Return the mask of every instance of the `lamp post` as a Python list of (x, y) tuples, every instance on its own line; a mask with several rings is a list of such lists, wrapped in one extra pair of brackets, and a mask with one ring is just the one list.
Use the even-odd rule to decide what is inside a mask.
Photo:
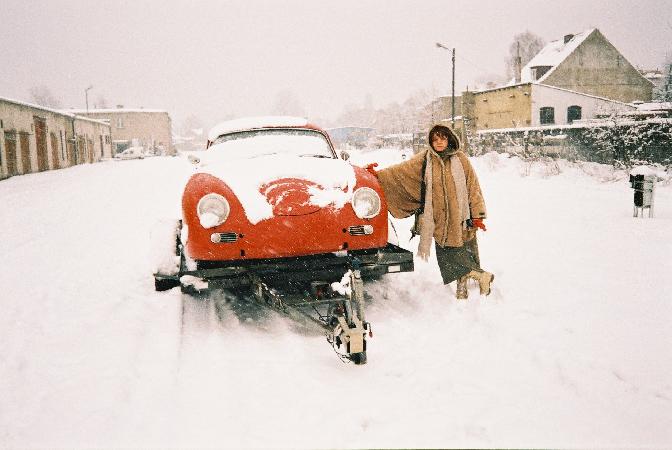
[(450, 48), (436, 41), (436, 47), (451, 51), (452, 55), (452, 78), (451, 85), (452, 83), (451, 102), (451, 125), (454, 129), (455, 121), (455, 47)]
[(88, 91), (94, 87), (91, 85), (85, 89), (85, 96), (86, 106), (86, 110), (87, 116), (89, 111), (88, 102)]

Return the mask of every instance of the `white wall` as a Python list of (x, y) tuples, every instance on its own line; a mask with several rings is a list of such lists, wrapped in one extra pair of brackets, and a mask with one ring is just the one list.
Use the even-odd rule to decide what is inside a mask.
[(532, 84), (532, 109), (531, 126), (535, 127), (540, 125), (540, 108), (549, 106), (555, 108), (555, 125), (567, 125), (567, 110), (569, 106), (577, 105), (582, 108), (582, 119), (588, 119), (595, 118), (597, 114), (608, 114), (621, 111), (636, 110), (634, 106), (596, 97), (542, 85)]
[[(61, 151), (61, 135), (67, 135), (68, 139), (72, 137), (72, 115), (63, 114), (57, 111), (19, 102), (0, 99), (0, 119), (2, 119), (2, 126), (0, 130), (0, 151), (2, 155), (2, 163), (0, 167), (0, 178), (8, 176), (6, 144), (4, 138), (4, 131), (17, 131), (16, 145), (17, 159), (17, 167), (20, 173), (27, 173), (28, 169), (23, 167), (20, 143), (18, 132), (24, 132), (29, 133), (29, 156), (31, 163), (31, 172), (37, 172), (38, 166), (38, 160), (34, 126), (34, 115), (46, 119), (47, 133), (47, 157), (48, 169), (53, 169), (57, 166), (61, 168), (73, 165), (74, 161), (68, 161), (67, 147)], [(95, 160), (101, 160), (99, 135), (103, 135), (104, 139), (103, 152), (102, 158), (112, 158), (110, 131), (110, 126), (99, 122), (77, 117), (75, 121), (75, 132), (93, 140)], [(50, 135), (51, 131), (55, 133), (58, 139), (58, 147), (57, 156), (59, 160), (57, 164), (53, 159), (53, 155)], [(63, 140), (63, 144), (65, 147), (67, 141)]]

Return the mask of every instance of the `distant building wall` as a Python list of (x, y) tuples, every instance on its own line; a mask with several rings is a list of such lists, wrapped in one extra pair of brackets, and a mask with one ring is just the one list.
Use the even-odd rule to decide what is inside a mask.
[[(99, 120), (105, 120), (110, 124), (113, 142), (120, 144), (126, 142), (128, 146), (132, 140), (137, 139), (146, 150), (155, 150), (161, 145), (167, 153), (173, 153), (172, 130), (172, 122), (168, 113), (164, 111), (152, 110), (112, 109), (97, 110), (92, 109), (87, 112), (83, 110), (74, 110), (75, 113)], [(122, 151), (125, 145), (118, 145), (117, 151)]]
[(86, 162), (93, 162), (112, 157), (110, 127), (104, 123), (50, 109), (13, 100), (0, 98), (0, 178), (62, 168)]
[(627, 103), (635, 101), (651, 102), (652, 96), (653, 84), (628, 62), (618, 50), (597, 30), (596, 30), (543, 80), (543, 84), (550, 85), (620, 101)]
[(531, 125), (531, 83), (512, 86), (469, 94), (463, 93), (465, 115), (468, 114), (471, 128), (479, 130), (483, 129), (523, 127)]

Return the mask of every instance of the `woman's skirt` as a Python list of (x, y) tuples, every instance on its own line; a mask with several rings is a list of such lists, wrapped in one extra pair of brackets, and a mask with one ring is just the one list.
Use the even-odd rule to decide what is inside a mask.
[(462, 247), (442, 247), (435, 243), (436, 254), (439, 267), (444, 284), (450, 283), (467, 274), (472, 270), (481, 272), (480, 261), (477, 240), (474, 236), (472, 240), (465, 242)]

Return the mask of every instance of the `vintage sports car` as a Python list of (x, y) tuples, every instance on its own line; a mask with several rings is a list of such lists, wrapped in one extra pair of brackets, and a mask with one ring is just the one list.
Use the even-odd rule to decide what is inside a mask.
[(267, 117), (234, 120), (220, 124), (210, 131), (207, 150), (193, 153), (190, 159), (197, 169), (184, 188), (182, 200), (182, 219), (175, 227), (175, 259), (180, 266), (155, 273), (156, 290), (164, 290), (179, 285), (186, 289), (208, 289), (214, 287), (230, 289), (250, 288), (258, 302), (298, 319), (304, 319), (325, 329), (329, 341), (343, 358), (359, 363), (366, 362), (366, 334), (371, 335), (371, 325), (365, 320), (363, 308), (363, 279), (378, 277), (387, 273), (413, 270), (412, 254), (388, 242), (388, 216), (386, 202), (376, 177), (365, 170), (338, 158), (327, 133), (304, 119), (291, 117)]

